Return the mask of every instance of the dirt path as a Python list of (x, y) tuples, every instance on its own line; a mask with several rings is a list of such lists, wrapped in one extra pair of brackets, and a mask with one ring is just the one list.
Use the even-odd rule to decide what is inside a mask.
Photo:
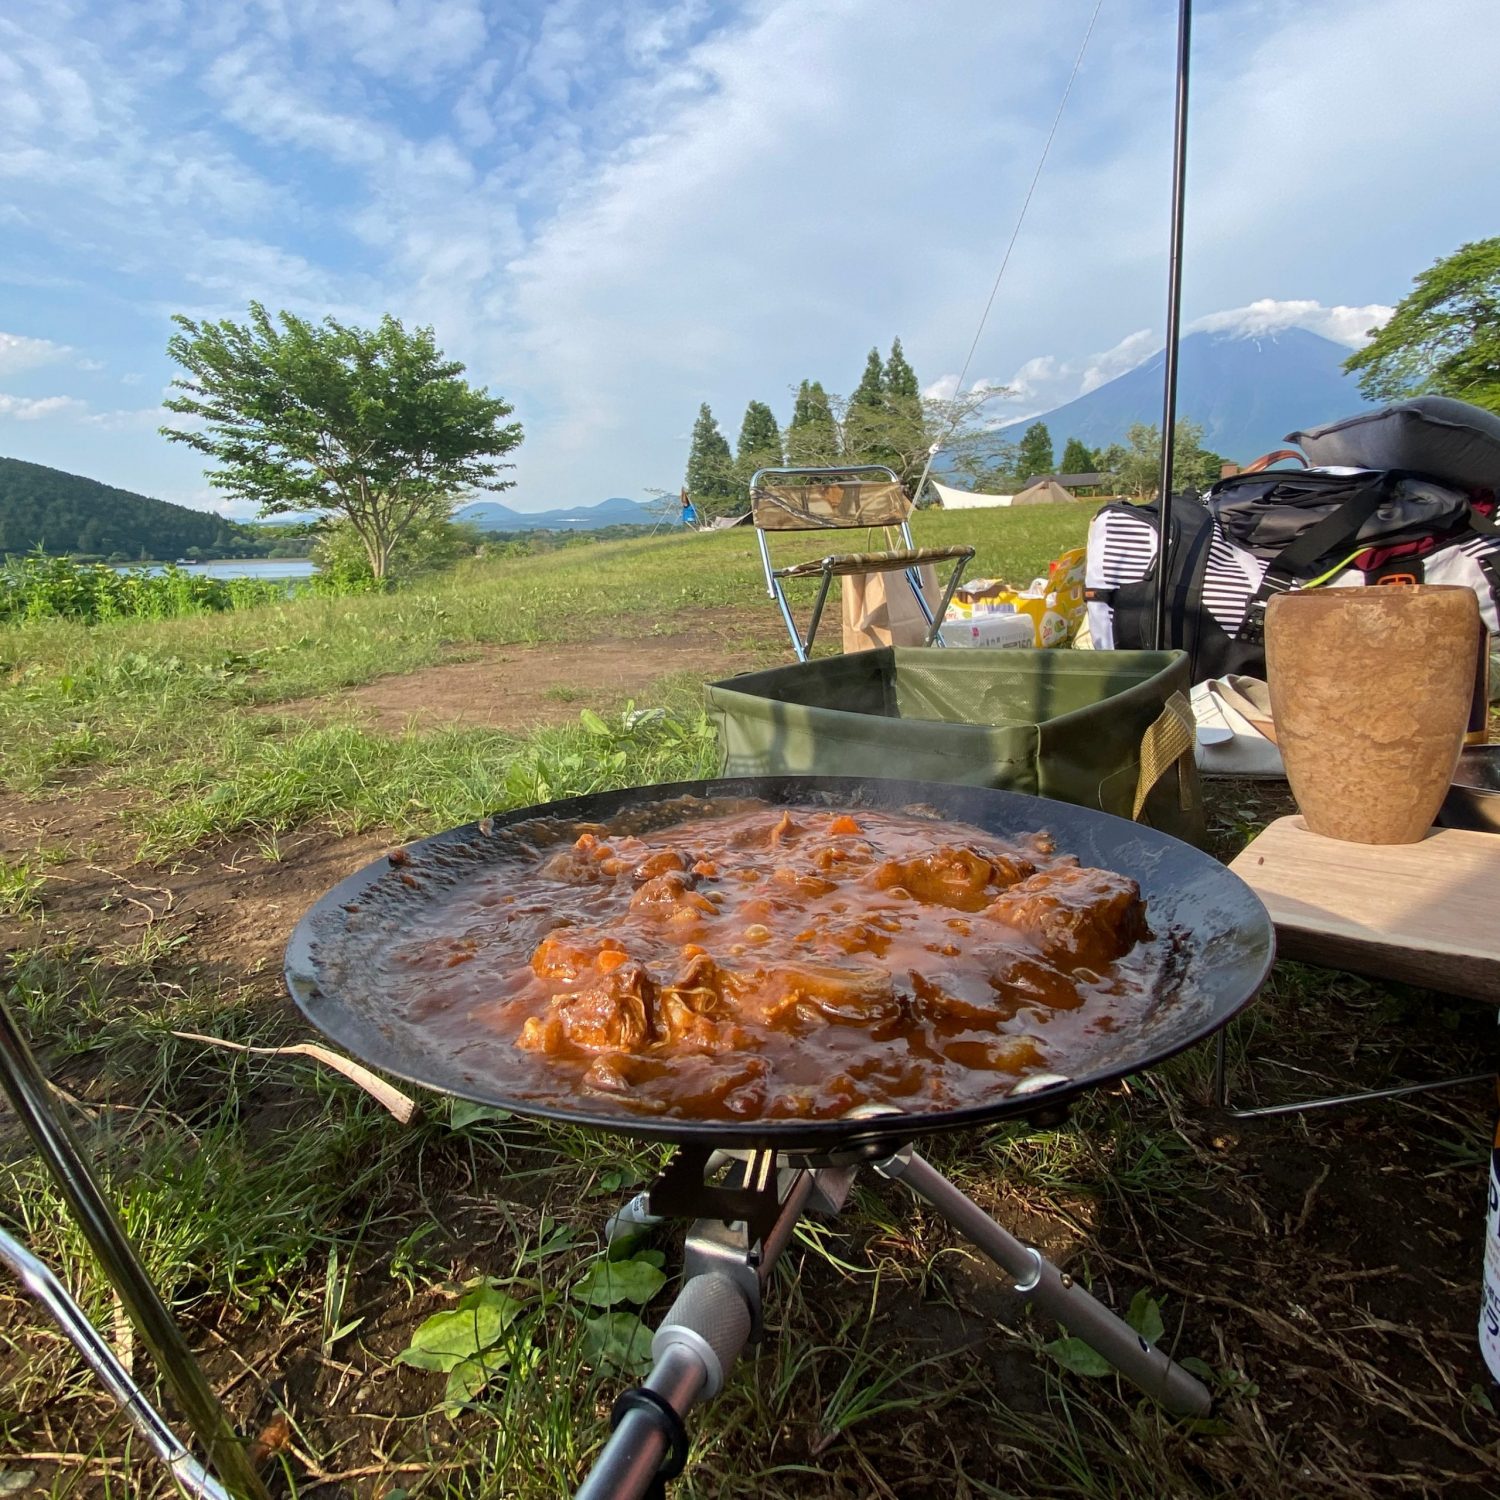
[[(278, 973), (285, 943), (301, 914), (328, 888), (372, 859), (391, 841), (379, 833), (343, 837), (325, 829), (306, 829), (271, 840), (251, 836), (190, 852), (165, 866), (137, 863), (130, 794), (81, 787), (34, 801), (0, 790), (0, 863), (25, 866), (45, 879), (36, 899), (17, 912), (0, 906), (0, 951), (65, 938), (99, 950), (141, 942), (146, 936), (225, 981)], [(574, 643), (493, 647), (475, 657), (376, 679), (346, 692), (282, 704), (279, 711), (312, 718), (352, 715), (368, 729), (385, 733), (459, 725), (520, 731), (575, 721), (581, 708), (610, 711), (630, 699), (645, 700), (663, 680), (681, 672), (704, 682), (779, 661), (785, 654), (769, 610), (694, 611), (674, 615), (672, 633)]]
[(604, 713), (648, 697), (666, 678), (688, 673), (706, 682), (789, 659), (786, 643), (771, 632), (776, 622), (768, 611), (685, 611), (672, 616), (673, 633), (609, 638), (575, 643), (488, 647), (466, 660), (441, 663), (408, 673), (382, 677), (337, 694), (298, 700), (279, 706), (283, 713), (312, 718), (352, 715), (369, 728), (385, 733), (459, 726), (522, 731), (574, 722), (583, 707)]

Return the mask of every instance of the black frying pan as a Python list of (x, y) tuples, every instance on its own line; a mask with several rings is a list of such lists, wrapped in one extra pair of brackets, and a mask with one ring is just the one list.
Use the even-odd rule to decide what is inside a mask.
[[(287, 947), (286, 978), (295, 1002), (318, 1031), (375, 1068), (423, 1087), (521, 1113), (646, 1138), (712, 1146), (815, 1151), (872, 1141), (902, 1143), (920, 1135), (969, 1127), (1048, 1108), (1089, 1088), (1150, 1067), (1214, 1033), (1255, 996), (1273, 960), (1273, 929), (1264, 907), (1243, 882), (1205, 854), (1166, 835), (1098, 811), (995, 789), (932, 783), (816, 777), (715, 780), (627, 789), (512, 811), (407, 846), (407, 863), (379, 860), (334, 887), (302, 918)], [(1187, 938), (1179, 982), (1136, 1021), (1094, 1038), (1045, 1085), (1017, 1090), (998, 1079), (995, 1098), (960, 1109), (868, 1119), (731, 1121), (671, 1118), (633, 1113), (603, 1096), (580, 1095), (574, 1108), (561, 1108), (512, 1098), (386, 1004), (378, 978), (383, 946), (401, 941), (418, 918), (429, 925), (448, 895), (483, 866), (512, 852), (506, 830), (539, 819), (597, 823), (630, 816), (639, 832), (702, 811), (683, 805), (683, 798), (754, 798), (771, 803), (851, 810), (926, 811), (1006, 838), (1043, 829), (1080, 862), (1129, 874), (1139, 883), (1154, 929), (1176, 928)]]

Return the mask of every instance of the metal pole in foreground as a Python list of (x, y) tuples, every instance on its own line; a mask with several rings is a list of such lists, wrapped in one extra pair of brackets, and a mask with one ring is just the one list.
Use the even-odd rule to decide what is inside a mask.
[(1159, 477), (1159, 536), (1153, 642), (1159, 651), (1167, 645), (1166, 620), (1166, 578), (1173, 477), (1173, 450), (1175, 433), (1185, 189), (1191, 18), (1191, 0), (1179, 0), (1179, 10), (1173, 162), (1169, 287), (1164, 368), (1164, 394), (1162, 428), (1162, 456)]
[(49, 1088), (4, 1002), (0, 997), (0, 1083), (128, 1313), (136, 1329), (206, 1451), (209, 1462), (235, 1500), (267, 1500), (267, 1492), (181, 1332), (162, 1301), (88, 1167), (76, 1138), (51, 1099)]

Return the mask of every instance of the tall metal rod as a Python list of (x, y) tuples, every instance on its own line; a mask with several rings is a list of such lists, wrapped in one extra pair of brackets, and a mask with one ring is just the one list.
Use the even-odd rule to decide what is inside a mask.
[(236, 1500), (267, 1500), (267, 1493), (179, 1327), (168, 1312), (111, 1207), (91, 1173), (76, 1137), (53, 1101), (48, 1086), (4, 1000), (3, 981), (8, 978), (8, 966), (0, 965), (0, 1084), (142, 1339), (206, 1452), (210, 1464)]
[(1161, 463), (1159, 477), (1159, 535), (1153, 641), (1157, 650), (1166, 648), (1166, 616), (1167, 557), (1170, 534), (1178, 370), (1178, 356), (1185, 193), (1191, 18), (1191, 0), (1179, 0), (1172, 190), (1172, 213), (1164, 378)]

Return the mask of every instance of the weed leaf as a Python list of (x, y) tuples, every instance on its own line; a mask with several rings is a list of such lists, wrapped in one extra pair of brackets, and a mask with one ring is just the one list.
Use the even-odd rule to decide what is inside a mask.
[(613, 737), (613, 731), (607, 723), (595, 712), (586, 708), (580, 711), (580, 721), (585, 729), (591, 734), (597, 737), (608, 738)]
[(592, 1306), (607, 1308), (622, 1302), (645, 1304), (660, 1289), (667, 1279), (663, 1271), (643, 1258), (637, 1257), (626, 1261), (597, 1261), (573, 1289), (572, 1296)]
[(1042, 1347), (1067, 1370), (1074, 1374), (1095, 1378), (1106, 1376), (1113, 1373), (1113, 1367), (1096, 1351), (1081, 1339), (1074, 1337), (1067, 1337), (1050, 1342)]
[(395, 1357), (397, 1362), (425, 1370), (447, 1372), (494, 1344), (520, 1311), (521, 1303), (494, 1288), (480, 1287), (468, 1293), (458, 1307), (435, 1314), (427, 1319), (414, 1331), (410, 1345)]
[(451, 1100), (449, 1119), (450, 1128), (457, 1131), (476, 1123), (502, 1123), (508, 1121), (513, 1117), (509, 1111), (461, 1099)]
[(1133, 1297), (1124, 1319), (1133, 1330), (1149, 1343), (1155, 1345), (1161, 1338), (1165, 1331), (1159, 1305), (1144, 1288)]
[(643, 1374), (650, 1368), (652, 1332), (635, 1313), (613, 1312), (584, 1320), (581, 1348), (584, 1359), (597, 1370), (632, 1376)]
[(474, 1399), (484, 1387), (492, 1376), (505, 1367), (509, 1360), (494, 1349), (473, 1355), (455, 1365), (449, 1373), (446, 1385), (444, 1404), (450, 1416), (455, 1418), (462, 1406)]

